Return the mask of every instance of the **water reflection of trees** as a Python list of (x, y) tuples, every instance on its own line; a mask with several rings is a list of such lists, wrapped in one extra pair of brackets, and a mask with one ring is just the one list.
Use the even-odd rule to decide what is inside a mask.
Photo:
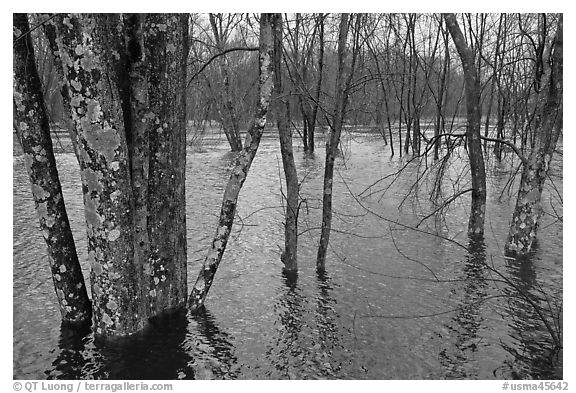
[(443, 349), (440, 353), (440, 361), (446, 370), (446, 377), (451, 379), (478, 378), (474, 356), (482, 339), (477, 334), (483, 323), (482, 306), (487, 297), (487, 290), (486, 273), (487, 267), (485, 262), (486, 254), (484, 240), (482, 236), (470, 236), (468, 246), (468, 252), (463, 270), (464, 280), (462, 299), (456, 310), (451, 324), (446, 327), (455, 334), (455, 341), (453, 349)]
[(179, 371), (185, 368), (189, 357), (182, 349), (182, 343), (186, 332), (187, 320), (184, 311), (175, 314), (155, 319), (151, 324), (142, 331), (129, 337), (107, 340), (94, 341), (94, 337), (89, 327), (76, 328), (62, 324), (59, 345), (59, 352), (52, 365), (52, 369), (45, 372), (48, 379), (138, 379), (142, 380), (157, 379), (178, 379)]
[(186, 338), (185, 348), (191, 359), (188, 363), (188, 366), (194, 369), (194, 378), (199, 379), (233, 379), (237, 378), (235, 367), (238, 362), (235, 352), (235, 348), (232, 342), (233, 338), (227, 333), (219, 328), (215, 319), (209, 311), (204, 308), (202, 308), (191, 315), (191, 322), (194, 322), (195, 329), (190, 328)]
[(86, 349), (91, 339), (91, 328), (88, 324), (77, 327), (71, 326), (66, 323), (61, 323), (60, 334), (58, 345), (59, 352), (56, 358), (52, 363), (52, 368), (44, 372), (48, 379), (86, 379), (88, 376), (85, 371), (85, 367), (90, 361), (90, 357)]
[[(302, 330), (304, 310), (302, 304), (304, 300), (298, 287), (298, 273), (283, 273), (284, 288), (282, 288), (282, 293), (274, 307), (274, 311), (278, 314), (280, 325), (279, 333), (274, 343), (266, 351), (266, 357), (274, 369), (268, 372), (266, 377), (273, 377), (295, 379), (300, 377), (297, 373), (301, 368), (301, 363), (297, 360), (303, 360), (305, 356), (305, 346), (299, 344), (300, 334)], [(278, 377), (272, 373), (279, 373)]]
[(334, 308), (335, 300), (332, 296), (333, 285), (327, 272), (317, 273), (316, 282), (318, 293), (314, 302), (302, 295), (298, 283), (297, 274), (283, 273), (284, 286), (283, 291), (274, 307), (280, 324), (277, 337), (266, 351), (266, 357), (275, 369), (268, 373), (266, 377), (296, 379), (331, 378), (335, 376), (342, 366), (340, 362), (334, 357), (342, 347), (339, 337)]
[[(538, 282), (536, 271), (532, 260), (533, 255), (525, 258), (511, 259), (506, 259), (506, 269), (510, 282), (503, 290), (507, 295), (508, 303), (504, 310), (503, 316), (508, 323), (510, 330), (510, 342), (501, 342), (502, 347), (513, 356), (513, 361), (506, 361), (502, 367), (495, 371), (496, 375), (502, 378), (527, 379), (562, 379), (561, 368), (557, 366), (561, 358), (553, 335), (558, 335), (561, 330), (560, 325), (560, 315), (561, 305), (544, 292)], [(559, 336), (555, 340), (562, 340)]]
[(335, 320), (336, 314), (334, 310), (335, 300), (332, 296), (333, 286), (331, 278), (326, 271), (322, 272), (317, 272), (318, 297), (316, 303), (316, 323), (320, 348), (320, 355), (322, 359), (320, 369), (323, 375), (327, 377), (332, 377), (342, 368), (342, 364), (333, 356), (336, 349), (344, 349), (340, 341), (338, 331), (338, 326)]
[(185, 311), (156, 318), (142, 332), (116, 342), (97, 343), (109, 379), (139, 379), (144, 380), (159, 379), (173, 379), (190, 378), (191, 373), (187, 365), (191, 356), (184, 349), (182, 344), (186, 336), (188, 323)]
[(73, 328), (62, 324), (59, 344), (59, 352), (50, 369), (45, 372), (48, 379), (125, 379), (148, 380), (203, 379), (211, 378), (216, 379), (236, 378), (233, 368), (237, 361), (234, 352), (234, 347), (228, 334), (220, 330), (213, 316), (207, 310), (203, 309), (193, 315), (187, 316), (185, 311), (153, 319), (147, 328), (132, 336), (111, 341), (94, 341), (94, 337), (89, 326), (81, 328)]

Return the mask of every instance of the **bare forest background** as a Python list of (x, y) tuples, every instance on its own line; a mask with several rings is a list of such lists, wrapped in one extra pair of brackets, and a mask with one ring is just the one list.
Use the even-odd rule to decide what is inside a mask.
[[(502, 239), (506, 258), (524, 260), (534, 251), (544, 210), (541, 203), (544, 184), (555, 187), (550, 168), (553, 157), (562, 159), (563, 49), (563, 14), (337, 14), (315, 13), (269, 14), (14, 14), (14, 130), (25, 157), (39, 224), (48, 249), (51, 271), (62, 318), (71, 324), (90, 323), (99, 337), (127, 336), (142, 329), (149, 319), (186, 307), (192, 313), (203, 308), (234, 224), (240, 194), (263, 135), (279, 137), (282, 162), (284, 231), (285, 241), (279, 256), (286, 274), (297, 274), (299, 225), (307, 203), (299, 191), (304, 176), (295, 169), (294, 156), (299, 151), (310, 157), (321, 148), (325, 153), (316, 267), (318, 273), (329, 269), (336, 162), (342, 159), (341, 136), (351, 131), (378, 135), (378, 143), (388, 147), (391, 156), (405, 158), (403, 166), (355, 195), (357, 203), (388, 226), (385, 212), (377, 212), (363, 205), (365, 198), (378, 194), (412, 162), (420, 162), (422, 168), (407, 195), (418, 193), (418, 184), (431, 180), (433, 186), (425, 196), (435, 207), (421, 215), (418, 225), (401, 225), (416, 232), (443, 237), (421, 226), (446, 213), (455, 202), (464, 200), (469, 208), (468, 222), (461, 229), (469, 234), (469, 245), (457, 244), (473, 254), (484, 241), (487, 191), (485, 162), (499, 162), (512, 155), (516, 159), (505, 188), (519, 187), (507, 237)], [(185, 179), (186, 147), (222, 134), (236, 158), (223, 193), (217, 228), (192, 288), (188, 288)], [(90, 297), (78, 261), (55, 164), (52, 138), (69, 134), (81, 173), (90, 269)], [(480, 261), (506, 286), (513, 288), (534, 307), (558, 351), (562, 346), (561, 317), (537, 305), (510, 279), (484, 261)], [(442, 186), (453, 159), (460, 154), (465, 168), (449, 190)], [(561, 205), (545, 213), (562, 222)]]

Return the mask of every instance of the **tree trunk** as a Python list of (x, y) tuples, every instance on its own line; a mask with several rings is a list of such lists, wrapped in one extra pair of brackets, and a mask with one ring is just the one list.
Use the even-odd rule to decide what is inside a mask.
[(324, 14), (320, 14), (317, 20), (317, 24), (319, 21), (319, 43), (318, 66), (318, 77), (316, 87), (312, 113), (308, 130), (308, 148), (310, 153), (314, 153), (315, 135), (315, 130), (318, 111), (320, 105), (324, 63), (324, 49), (325, 45), (324, 32)]
[(472, 235), (479, 235), (484, 233), (484, 227), (486, 200), (486, 178), (484, 161), (480, 136), (481, 118), (480, 93), (480, 86), (479, 77), (476, 70), (474, 58), (474, 54), (468, 46), (461, 31), (454, 14), (443, 14), (445, 22), (454, 42), (462, 62), (464, 73), (466, 95), (467, 111), (467, 123), (466, 134), (468, 153), (470, 164), (472, 183), (472, 189), (471, 208), (468, 229), (468, 233)]
[[(238, 152), (242, 150), (242, 143), (240, 135), (238, 122), (231, 96), (230, 89), (230, 85), (227, 58), (225, 54), (221, 59), (217, 59), (222, 80), (220, 86), (218, 105), (223, 128), (231, 148), (232, 152)], [(224, 52), (224, 38), (218, 28), (214, 14), (210, 13), (209, 18), (210, 22), (215, 39), (217, 52)]]
[[(293, 56), (294, 72), (297, 76), (293, 82), (296, 84), (298, 90), (300, 91), (297, 98), (298, 105), (302, 121), (303, 131), (302, 135), (304, 152), (309, 153), (308, 137), (309, 123), (308, 115), (303, 97), (307, 91), (307, 70), (305, 64), (305, 57), (304, 53), (300, 53), (300, 36), (301, 14), (296, 12), (295, 17), (295, 24), (293, 36)], [(279, 79), (275, 79), (276, 82)]]
[(189, 310), (196, 311), (203, 305), (226, 247), (234, 219), (238, 197), (258, 148), (265, 124), (273, 86), (273, 22), (274, 18), (273, 14), (261, 14), (260, 28), (259, 71), (259, 97), (253, 122), (247, 133), (243, 149), (238, 156), (233, 170), (224, 193), (218, 225), (208, 253), (189, 297)]
[(440, 134), (445, 132), (444, 115), (443, 116), (445, 97), (447, 93), (446, 79), (448, 72), (448, 67), (450, 60), (450, 56), (448, 42), (448, 37), (445, 32), (444, 29), (444, 49), (445, 53), (441, 72), (438, 91), (438, 97), (436, 111), (436, 116), (434, 134), (434, 159), (439, 160), (439, 152), (441, 144)]
[(78, 131), (78, 144), (82, 165), (81, 169), (88, 240), (88, 253), (91, 266), (91, 280), (95, 330), (96, 334), (104, 336), (128, 335), (144, 327), (145, 310), (136, 280), (138, 268), (133, 262), (133, 232), (126, 229), (131, 227), (131, 193), (128, 155), (119, 92), (116, 86), (116, 70), (111, 71), (104, 48), (112, 51), (119, 41), (119, 37), (108, 36), (104, 17), (84, 14), (72, 17), (61, 15), (59, 26), (59, 46), (68, 85), (72, 115)]
[(187, 295), (187, 265), (185, 183), (186, 147), (186, 113), (185, 92), (188, 24), (186, 14), (150, 14), (145, 17), (141, 15), (131, 15), (126, 17), (128, 52), (130, 119), (126, 122), (128, 134), (134, 204), (134, 216), (135, 256), (137, 263), (144, 264), (144, 296), (148, 297), (149, 315), (154, 316), (161, 313), (185, 307)]
[(79, 154), (78, 148), (77, 135), (74, 129), (74, 123), (72, 119), (72, 115), (70, 109), (70, 96), (67, 85), (64, 82), (64, 72), (62, 66), (62, 60), (60, 56), (56, 39), (56, 26), (54, 20), (49, 20), (42, 25), (46, 36), (51, 53), (52, 52), (56, 73), (61, 83), (60, 91), (62, 99), (62, 105), (64, 120), (67, 124), (68, 131), (75, 154), (79, 163), (82, 158)]
[(539, 129), (535, 136), (535, 142), (531, 149), (530, 155), (524, 164), (518, 195), (506, 247), (508, 253), (514, 255), (525, 255), (529, 253), (536, 237), (539, 220), (542, 211), (541, 204), (542, 192), (552, 158), (562, 127), (563, 63), (563, 18), (560, 14), (555, 38), (553, 45), (551, 57), (551, 66), (543, 79), (547, 78), (547, 89), (542, 89), (542, 93), (537, 102), (545, 101), (537, 110)]
[[(59, 35), (58, 43), (69, 93), (72, 115), (77, 131), (88, 233), (88, 249), (90, 261), (95, 332), (99, 336), (108, 337), (129, 335), (142, 329), (150, 317), (184, 306), (186, 302), (186, 250), (184, 180), (185, 156), (185, 92), (188, 22), (185, 16), (163, 15), (124, 15), (124, 23), (118, 14), (60, 16), (58, 25)], [(129, 47), (124, 47), (125, 37)]]
[(36, 66), (27, 14), (13, 14), (14, 40), (13, 70), (14, 74), (14, 124), (19, 141), (22, 147), (41, 230), (47, 246), (49, 263), (63, 321), (70, 323), (84, 323), (90, 321), (92, 312), (74, 242), (64, 202), (51, 140), (48, 117), (44, 102), (41, 83)]
[(326, 151), (324, 181), (323, 186), (322, 222), (320, 240), (317, 255), (317, 270), (321, 271), (325, 270), (325, 263), (331, 228), (332, 214), (332, 200), (333, 180), (334, 164), (343, 125), (346, 100), (346, 83), (344, 74), (346, 63), (346, 44), (348, 33), (348, 24), (349, 14), (343, 13), (340, 21), (338, 43), (338, 65), (336, 78), (335, 95), (335, 105), (332, 125), (329, 137), (326, 143)]
[[(507, 97), (500, 93), (498, 96), (498, 113), (496, 137), (499, 140), (503, 140), (505, 136), (504, 134), (504, 130), (506, 119)], [(494, 147), (494, 153), (500, 162), (502, 158), (502, 144), (498, 141), (496, 141)]]
[(274, 47), (274, 90), (275, 102), (273, 106), (279, 134), (281, 153), (287, 189), (285, 219), (285, 246), (282, 254), (281, 259), (284, 264), (284, 269), (288, 272), (297, 272), (297, 245), (298, 196), (299, 188), (296, 168), (294, 160), (291, 130), (288, 123), (287, 116), (289, 102), (284, 96), (284, 89), (281, 76), (282, 50), (282, 19), (281, 14), (276, 14), (273, 21)]

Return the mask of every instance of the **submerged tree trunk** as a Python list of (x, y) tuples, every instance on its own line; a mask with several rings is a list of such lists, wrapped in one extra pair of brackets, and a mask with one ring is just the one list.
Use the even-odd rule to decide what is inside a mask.
[(538, 225), (542, 210), (541, 205), (541, 198), (544, 185), (552, 158), (562, 127), (563, 75), (563, 18), (560, 14), (557, 30), (550, 57), (550, 66), (547, 75), (544, 75), (543, 81), (547, 83), (547, 88), (543, 88), (539, 101), (544, 103), (537, 109), (537, 130), (534, 143), (531, 149), (530, 154), (524, 164), (517, 200), (506, 246), (506, 250), (509, 254), (524, 255), (529, 253), (536, 238)]
[(463, 65), (466, 95), (467, 111), (467, 123), (466, 134), (468, 153), (470, 164), (472, 183), (472, 189), (471, 208), (468, 227), (468, 233), (479, 235), (484, 233), (484, 228), (486, 201), (486, 182), (485, 167), (480, 136), (481, 120), (480, 89), (480, 83), (475, 64), (473, 51), (468, 47), (454, 14), (443, 14), (445, 22), (455, 44)]
[(41, 83), (36, 66), (27, 14), (13, 14), (14, 44), (13, 70), (14, 74), (13, 88), (14, 100), (14, 124), (19, 141), (22, 147), (41, 230), (47, 246), (49, 262), (60, 311), (63, 321), (71, 323), (84, 323), (90, 321), (92, 312), (65, 206), (55, 160), (50, 133), (48, 117), (44, 102)]
[(186, 15), (161, 14), (129, 15), (126, 19), (128, 42), (128, 55), (130, 119), (126, 121), (128, 133), (134, 207), (135, 259), (144, 265), (143, 272), (148, 285), (144, 285), (143, 296), (148, 299), (149, 312), (151, 316), (186, 306), (187, 293), (187, 258), (185, 205), (186, 118), (185, 87), (188, 32)]
[(282, 54), (282, 18), (280, 13), (276, 15), (273, 22), (274, 46), (274, 98), (275, 102), (273, 106), (278, 128), (279, 134), (281, 153), (287, 189), (285, 219), (285, 243), (284, 250), (281, 257), (285, 270), (289, 272), (297, 272), (298, 208), (298, 195), (299, 189), (297, 173), (293, 155), (292, 134), (288, 121), (288, 107), (289, 103), (284, 96), (284, 88), (282, 84), (281, 72)]
[[(78, 146), (82, 165), (81, 169), (88, 240), (88, 253), (91, 266), (91, 282), (94, 313), (95, 334), (104, 336), (127, 335), (141, 329), (144, 325), (145, 310), (140, 298), (137, 269), (133, 261), (133, 232), (126, 229), (131, 227), (131, 194), (128, 155), (119, 93), (116, 84), (115, 72), (109, 69), (104, 48), (110, 45), (109, 50), (113, 50), (119, 41), (119, 37), (107, 36), (106, 21), (101, 18), (90, 15), (79, 15), (72, 17), (62, 15), (58, 26), (60, 39), (59, 46), (68, 85), (72, 115), (78, 131)], [(98, 37), (109, 42), (97, 42)]]
[(344, 74), (346, 63), (346, 44), (348, 33), (348, 24), (349, 14), (343, 13), (340, 20), (338, 44), (338, 66), (336, 78), (335, 105), (332, 125), (329, 137), (326, 143), (326, 151), (324, 181), (323, 186), (322, 222), (319, 246), (317, 254), (317, 270), (321, 271), (325, 270), (325, 263), (331, 228), (332, 216), (332, 200), (333, 180), (334, 164), (343, 125), (346, 100), (346, 79)]
[[(124, 16), (124, 22), (119, 15), (85, 15), (58, 17), (59, 47), (70, 98), (71, 111), (77, 133), (88, 237), (88, 251), (90, 260), (95, 333), (99, 336), (108, 337), (129, 335), (142, 329), (149, 318), (186, 305), (186, 246), (184, 209), (185, 127), (184, 80), (185, 82), (187, 20), (185, 16), (170, 15)], [(128, 50), (124, 46), (125, 32)]]
[(238, 156), (224, 193), (218, 225), (208, 253), (189, 297), (188, 303), (190, 311), (196, 311), (203, 305), (226, 247), (234, 219), (239, 194), (248, 174), (251, 165), (257, 151), (266, 121), (267, 114), (273, 87), (273, 25), (275, 17), (273, 14), (261, 14), (260, 27), (259, 72), (259, 98), (256, 109), (253, 122), (247, 133), (243, 149)]

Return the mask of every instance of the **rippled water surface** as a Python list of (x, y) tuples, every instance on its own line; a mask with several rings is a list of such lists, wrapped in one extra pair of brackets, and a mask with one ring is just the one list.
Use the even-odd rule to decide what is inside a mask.
[[(489, 162), (489, 196), (485, 240), (466, 238), (468, 195), (463, 196), (439, 217), (428, 219), (418, 226), (421, 232), (407, 230), (403, 225), (414, 226), (436, 208), (429, 200), (434, 181), (425, 177), (414, 187), (415, 181), (427, 171), (424, 163), (393, 157), (379, 138), (368, 135), (346, 135), (335, 175), (334, 199), (335, 213), (326, 273), (319, 276), (315, 270), (324, 156), (320, 147), (315, 157), (305, 157), (300, 148), (295, 153), (304, 201), (300, 210), (299, 276), (285, 277), (279, 255), (283, 242), (281, 164), (277, 139), (264, 138), (240, 197), (235, 227), (203, 313), (196, 315), (179, 314), (155, 324), (142, 333), (115, 345), (96, 342), (90, 330), (73, 331), (61, 326), (45, 250), (38, 227), (23, 159), (15, 148), (13, 171), (14, 180), (13, 237), (14, 378), (178, 379), (314, 379), (337, 378), (354, 379), (535, 378), (562, 379), (562, 352), (555, 351), (549, 330), (557, 331), (562, 308), (562, 223), (553, 217), (561, 214), (562, 172), (558, 161), (546, 194), (537, 251), (523, 262), (501, 257), (516, 190), (501, 192), (507, 186), (511, 165)], [(234, 158), (223, 139), (189, 147), (187, 169), (187, 207), (189, 260), (188, 281), (190, 289), (214, 232), (223, 190)], [(57, 158), (66, 204), (86, 277), (88, 269), (80, 180), (74, 155), (57, 148)], [(447, 171), (440, 201), (453, 195), (458, 177), (464, 190), (468, 176), (457, 156)], [(369, 185), (405, 166), (404, 176), (377, 183), (356, 199)], [(444, 238), (455, 239), (462, 247)]]

